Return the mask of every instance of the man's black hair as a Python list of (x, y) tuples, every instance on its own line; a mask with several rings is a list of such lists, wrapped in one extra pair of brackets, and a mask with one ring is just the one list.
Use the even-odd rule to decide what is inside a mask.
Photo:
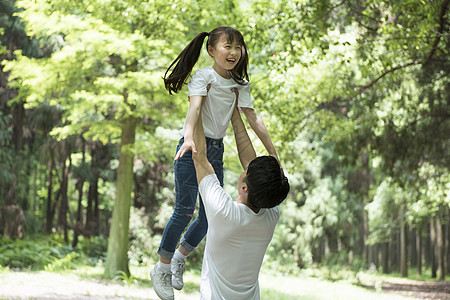
[(284, 175), (276, 158), (272, 156), (260, 156), (251, 161), (248, 167), (247, 174), (243, 180), (248, 185), (248, 200), (249, 204), (256, 208), (271, 208), (277, 206), (286, 198), (290, 188), (288, 180)]

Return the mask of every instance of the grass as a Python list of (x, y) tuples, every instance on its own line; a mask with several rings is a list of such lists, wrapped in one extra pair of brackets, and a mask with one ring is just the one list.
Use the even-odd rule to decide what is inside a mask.
[[(111, 280), (103, 279), (103, 259), (106, 240), (100, 238), (86, 241), (81, 240), (79, 250), (65, 246), (58, 239), (42, 237), (24, 241), (10, 241), (3, 239), (0, 245), (0, 299), (37, 299), (52, 294), (60, 295), (58, 299), (75, 299), (79, 297), (122, 299), (158, 299), (154, 293), (148, 274), (151, 265), (130, 266), (131, 276), (120, 272)], [(381, 292), (381, 282), (395, 282), (417, 280), (437, 281), (430, 278), (428, 270), (420, 278), (412, 268), (409, 272), (410, 277), (406, 279), (398, 278), (398, 274), (380, 275), (374, 271), (358, 272), (349, 267), (339, 265), (325, 266), (299, 271), (294, 275), (283, 274), (281, 270), (293, 270), (282, 268), (277, 272), (271, 270), (279, 267), (278, 263), (264, 262), (260, 276), (261, 300), (285, 300), (298, 299), (319, 300), (338, 299), (390, 300), (413, 299)], [(185, 276), (185, 286), (183, 290), (175, 292), (177, 300), (199, 299), (200, 281), (200, 269), (188, 264)], [(359, 284), (375, 287), (375, 289), (362, 288)]]
[(331, 299), (336, 300), (358, 300), (362, 299), (367, 300), (402, 300), (411, 298), (379, 292), (363, 288), (344, 281), (331, 281), (307, 276), (302, 274), (297, 276), (285, 276), (278, 274), (270, 274), (263, 272), (260, 276), (261, 300), (267, 300), (271, 299), (278, 300), (327, 300)]
[[(263, 268), (260, 277), (260, 282), (261, 300), (327, 300), (331, 299), (354, 300), (358, 299), (371, 300), (396, 300), (413, 299), (405, 296), (389, 294), (360, 287), (345, 281), (330, 281), (318, 278), (311, 277), (305, 274), (294, 275), (282, 275), (278, 273), (273, 273)], [(136, 289), (153, 287), (147, 275), (152, 266), (131, 266), (130, 270), (132, 274), (133, 282), (126, 278), (117, 280), (130, 289)], [(180, 292), (176, 291), (177, 299), (198, 299), (200, 287), (200, 272), (197, 270), (193, 271), (187, 270), (185, 274), (185, 288)], [(96, 267), (87, 267), (79, 268), (76, 272), (79, 277), (90, 280), (102, 279), (103, 275), (103, 268), (98, 266)]]
[[(431, 282), (442, 281), (438, 278), (432, 278), (431, 276), (431, 272), (430, 268), (426, 269), (424, 269), (420, 275), (417, 273), (417, 269), (410, 267), (412, 268), (408, 268), (408, 276), (404, 279), (399, 272), (393, 272), (389, 274), (385, 274), (379, 273), (374, 274), (370, 272), (367, 272), (368, 275), (373, 274), (378, 280), (382, 280), (387, 282), (392, 281), (410, 280), (417, 281), (424, 281)], [(447, 274), (444, 281), (450, 281), (450, 274)]]
[[(106, 298), (111, 299), (158, 299), (154, 292), (148, 275), (151, 265), (132, 265), (134, 260), (130, 260), (131, 276), (119, 271), (112, 281), (103, 277), (103, 259), (106, 250), (106, 239), (100, 237), (89, 240), (80, 240), (80, 246), (76, 249), (63, 245), (61, 237), (37, 237), (32, 239), (13, 241), (5, 239), (0, 239), (0, 299), (56, 299), (46, 297), (50, 295), (59, 295), (58, 299), (74, 299), (88, 297), (92, 299)], [(385, 293), (381, 290), (383, 283), (393, 283), (411, 286), (419, 286), (419, 281), (436, 282), (432, 279), (430, 270), (424, 270), (423, 275), (418, 276), (415, 269), (409, 269), (409, 278), (401, 278), (399, 274), (392, 273), (388, 275), (377, 273), (375, 269), (360, 272), (360, 267), (331, 264), (327, 266), (318, 266), (300, 271), (293, 268), (280, 266), (278, 262), (265, 261), (262, 267), (260, 277), (261, 300), (297, 300), (360, 299), (369, 300), (374, 299), (389, 300), (412, 299), (414, 298)], [(185, 288), (181, 291), (175, 291), (176, 299), (186, 300), (199, 299), (200, 283), (200, 272), (199, 261), (193, 264), (190, 258), (185, 275)], [(450, 275), (446, 279), (450, 281)]]
[[(103, 279), (103, 266), (96, 266), (79, 266), (76, 270), (44, 271), (29, 271), (14, 272), (5, 268), (0, 271), (0, 299), (35, 299), (49, 295), (59, 295), (57, 299), (72, 299), (90, 297), (94, 299), (106, 298), (111, 299), (158, 299), (154, 293), (148, 274), (151, 266), (130, 266), (132, 275), (119, 274), (114, 281)], [(406, 297), (363, 288), (344, 281), (332, 281), (311, 277), (303, 273), (295, 276), (271, 272), (263, 267), (260, 277), (261, 300), (345, 300), (361, 299), (368, 300), (397, 300), (414, 299)], [(185, 274), (185, 288), (181, 291), (175, 291), (176, 299), (184, 300), (199, 299), (200, 281), (200, 272), (188, 270)], [(376, 275), (372, 275), (372, 279), (377, 279)]]

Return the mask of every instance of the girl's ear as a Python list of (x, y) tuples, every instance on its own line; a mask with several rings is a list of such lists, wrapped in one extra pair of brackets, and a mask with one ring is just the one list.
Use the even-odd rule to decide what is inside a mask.
[(215, 57), (213, 55), (214, 48), (210, 45), (209, 44), (207, 50), (208, 48), (208, 53), (211, 57)]

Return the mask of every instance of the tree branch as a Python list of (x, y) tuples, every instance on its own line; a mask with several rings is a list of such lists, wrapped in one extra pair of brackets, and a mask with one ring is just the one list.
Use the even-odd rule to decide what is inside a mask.
[(362, 86), (358, 86), (359, 90), (357, 94), (353, 96), (355, 96), (359, 94), (365, 90), (373, 86), (374, 85), (381, 79), (387, 75), (396, 71), (400, 69), (414, 65), (422, 64), (422, 62), (418, 61), (414, 61), (409, 63), (400, 65), (385, 71), (375, 79), (370, 82), (369, 84)]
[(445, 24), (445, 16), (450, 0), (447, 0), (443, 2), (440, 13), (439, 18), (439, 26), (438, 33), (435, 39), (431, 50), (428, 56), (424, 61), (422, 64), (424, 65), (428, 64), (432, 57), (436, 51), (440, 40), (442, 35), (443, 35)]
[(370, 83), (363, 86), (359, 86), (359, 90), (352, 98), (360, 94), (360, 93), (376, 84), (378, 81), (387, 75), (396, 71), (400, 69), (414, 65), (424, 65), (428, 64), (431, 60), (437, 49), (440, 40), (443, 35), (445, 24), (445, 16), (450, 0), (446, 0), (442, 5), (441, 10), (439, 16), (439, 27), (438, 32), (434, 41), (431, 49), (425, 60), (421, 61), (415, 61), (397, 66), (385, 71), (379, 76), (375, 79), (370, 82)]

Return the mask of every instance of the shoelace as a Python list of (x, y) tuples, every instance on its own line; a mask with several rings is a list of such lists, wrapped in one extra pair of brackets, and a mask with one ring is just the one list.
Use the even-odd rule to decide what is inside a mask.
[(171, 281), (172, 279), (172, 274), (170, 273), (163, 273), (162, 275), (162, 279), (163, 285), (172, 287)]
[(184, 271), (185, 262), (179, 261), (177, 261), (176, 264), (177, 264), (177, 268), (176, 273), (177, 275), (181, 275)]

